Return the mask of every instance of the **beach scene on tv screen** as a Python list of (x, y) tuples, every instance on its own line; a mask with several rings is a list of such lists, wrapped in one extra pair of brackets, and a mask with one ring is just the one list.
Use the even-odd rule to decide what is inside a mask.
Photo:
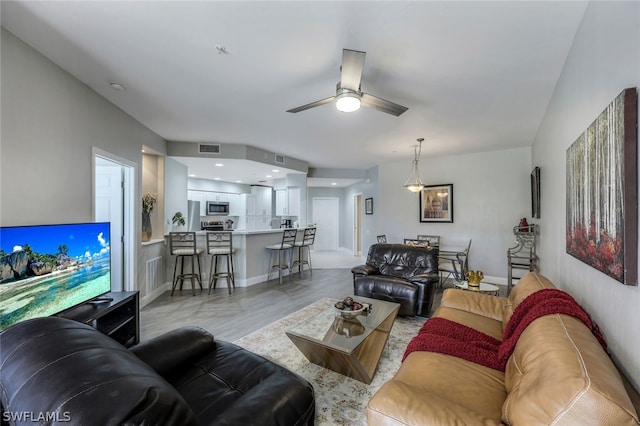
[(50, 316), (93, 298), (110, 290), (110, 232), (109, 223), (75, 224), (11, 227), (0, 227), (0, 331), (17, 322), (36, 317)]

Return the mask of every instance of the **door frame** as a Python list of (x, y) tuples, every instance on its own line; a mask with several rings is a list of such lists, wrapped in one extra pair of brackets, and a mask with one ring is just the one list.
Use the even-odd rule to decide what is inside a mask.
[(98, 148), (92, 147), (92, 215), (94, 222), (96, 218), (96, 161), (98, 157), (120, 165), (122, 169), (123, 187), (123, 215), (123, 271), (122, 275), (123, 281), (123, 291), (133, 291), (137, 287), (135, 278), (137, 273), (136, 267), (137, 249), (136, 241), (139, 240), (135, 237), (141, 233), (136, 231), (137, 221), (135, 220), (136, 206), (140, 204), (135, 202), (136, 188), (137, 164)]
[(353, 213), (354, 211), (353, 220), (354, 227), (353, 230), (353, 252), (354, 256), (362, 256), (362, 217), (363, 193), (355, 193), (353, 199)]

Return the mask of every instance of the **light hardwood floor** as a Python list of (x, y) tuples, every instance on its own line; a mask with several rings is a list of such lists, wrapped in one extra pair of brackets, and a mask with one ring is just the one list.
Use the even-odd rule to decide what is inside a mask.
[(141, 341), (147, 340), (178, 327), (191, 325), (201, 327), (212, 333), (218, 340), (233, 341), (323, 298), (328, 297), (340, 299), (353, 293), (352, 275), (349, 268), (342, 269), (314, 269), (312, 275), (306, 270), (301, 274), (295, 273), (283, 279), (283, 285), (278, 284), (278, 278), (248, 287), (236, 288), (235, 292), (229, 295), (224, 279), (210, 295), (206, 291), (196, 291), (196, 296), (192, 296), (190, 286), (186, 285), (184, 291), (176, 291), (173, 297), (167, 292), (143, 308), (140, 313)]
[[(210, 331), (218, 340), (233, 341), (326, 297), (340, 299), (353, 294), (353, 285), (351, 267), (357, 265), (359, 260), (352, 256), (341, 263), (352, 266), (330, 269), (318, 255), (318, 268), (314, 268), (312, 275), (307, 269), (301, 274), (295, 273), (283, 279), (283, 285), (278, 284), (278, 278), (248, 287), (237, 288), (233, 293), (229, 295), (224, 279), (210, 295), (206, 291), (196, 291), (196, 296), (191, 295), (190, 285), (185, 285), (184, 291), (176, 291), (173, 297), (167, 292), (143, 308), (140, 313), (141, 340), (144, 341), (182, 326), (198, 326)], [(443, 289), (436, 289), (432, 312), (439, 306)], [(505, 291), (501, 288), (500, 294), (504, 295)], [(452, 287), (448, 283), (444, 287)]]

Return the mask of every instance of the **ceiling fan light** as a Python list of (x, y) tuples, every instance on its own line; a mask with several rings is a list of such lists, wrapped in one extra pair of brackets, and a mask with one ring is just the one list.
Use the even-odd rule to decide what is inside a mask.
[(352, 112), (358, 110), (360, 107), (361, 102), (359, 96), (354, 93), (342, 93), (337, 96), (336, 107), (339, 111), (344, 112)]

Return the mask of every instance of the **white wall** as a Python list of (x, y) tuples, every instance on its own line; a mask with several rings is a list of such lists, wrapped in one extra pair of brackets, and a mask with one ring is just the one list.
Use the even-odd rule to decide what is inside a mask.
[(469, 268), (481, 270), (496, 281), (506, 283), (507, 268), (506, 251), (515, 244), (512, 230), (522, 217), (531, 218), (530, 178), (531, 168), (530, 148), (508, 150), (469, 154), (456, 156), (432, 157), (423, 154), (419, 164), (421, 179), (428, 185), (453, 184), (454, 223), (420, 223), (419, 218), (419, 196), (404, 189), (403, 185), (410, 172), (410, 161), (381, 164), (379, 168), (378, 197), (373, 199), (377, 225), (376, 234), (385, 234), (389, 242), (402, 242), (404, 238), (414, 238), (418, 234), (441, 235), (441, 245), (464, 245), (472, 238), (469, 260)]
[(568, 291), (581, 303), (603, 330), (611, 351), (634, 381), (637, 389), (640, 379), (640, 287), (625, 286), (567, 254), (565, 244), (566, 150), (612, 100), (625, 88), (640, 86), (640, 2), (591, 2), (587, 9), (544, 119), (541, 125), (532, 150), (533, 164), (541, 167), (541, 235), (540, 240), (541, 272), (549, 277), (559, 286)]
[[(164, 212), (165, 222), (171, 220), (176, 212), (181, 212), (186, 219), (188, 214), (187, 190), (188, 192), (187, 173), (188, 170), (186, 166), (179, 162), (170, 158), (164, 157), (165, 168), (164, 179), (164, 191), (165, 197)], [(165, 227), (169, 226), (165, 223)]]
[[(10, 33), (1, 28), (1, 99), (2, 121), (0, 149), (0, 197), (3, 201), (0, 207), (0, 224), (7, 226), (52, 223), (87, 222), (92, 220), (93, 187), (91, 182), (92, 158), (92, 146), (136, 164), (138, 175), (136, 179), (136, 199), (141, 200), (142, 145), (161, 153), (167, 151), (164, 140)], [(137, 248), (140, 240), (141, 214), (141, 201), (135, 207)], [(138, 287), (144, 287), (144, 274), (136, 273)]]
[[(142, 144), (147, 145), (161, 152), (165, 152), (165, 141), (10, 33), (2, 27), (1, 38), (1, 106), (2, 112), (1, 149), (1, 193), (4, 200), (0, 212), (0, 224), (9, 225), (92, 221), (92, 184), (91, 179), (92, 147), (96, 147), (140, 165)], [(136, 205), (137, 216), (140, 217), (140, 206)], [(139, 220), (136, 233), (140, 234)]]

